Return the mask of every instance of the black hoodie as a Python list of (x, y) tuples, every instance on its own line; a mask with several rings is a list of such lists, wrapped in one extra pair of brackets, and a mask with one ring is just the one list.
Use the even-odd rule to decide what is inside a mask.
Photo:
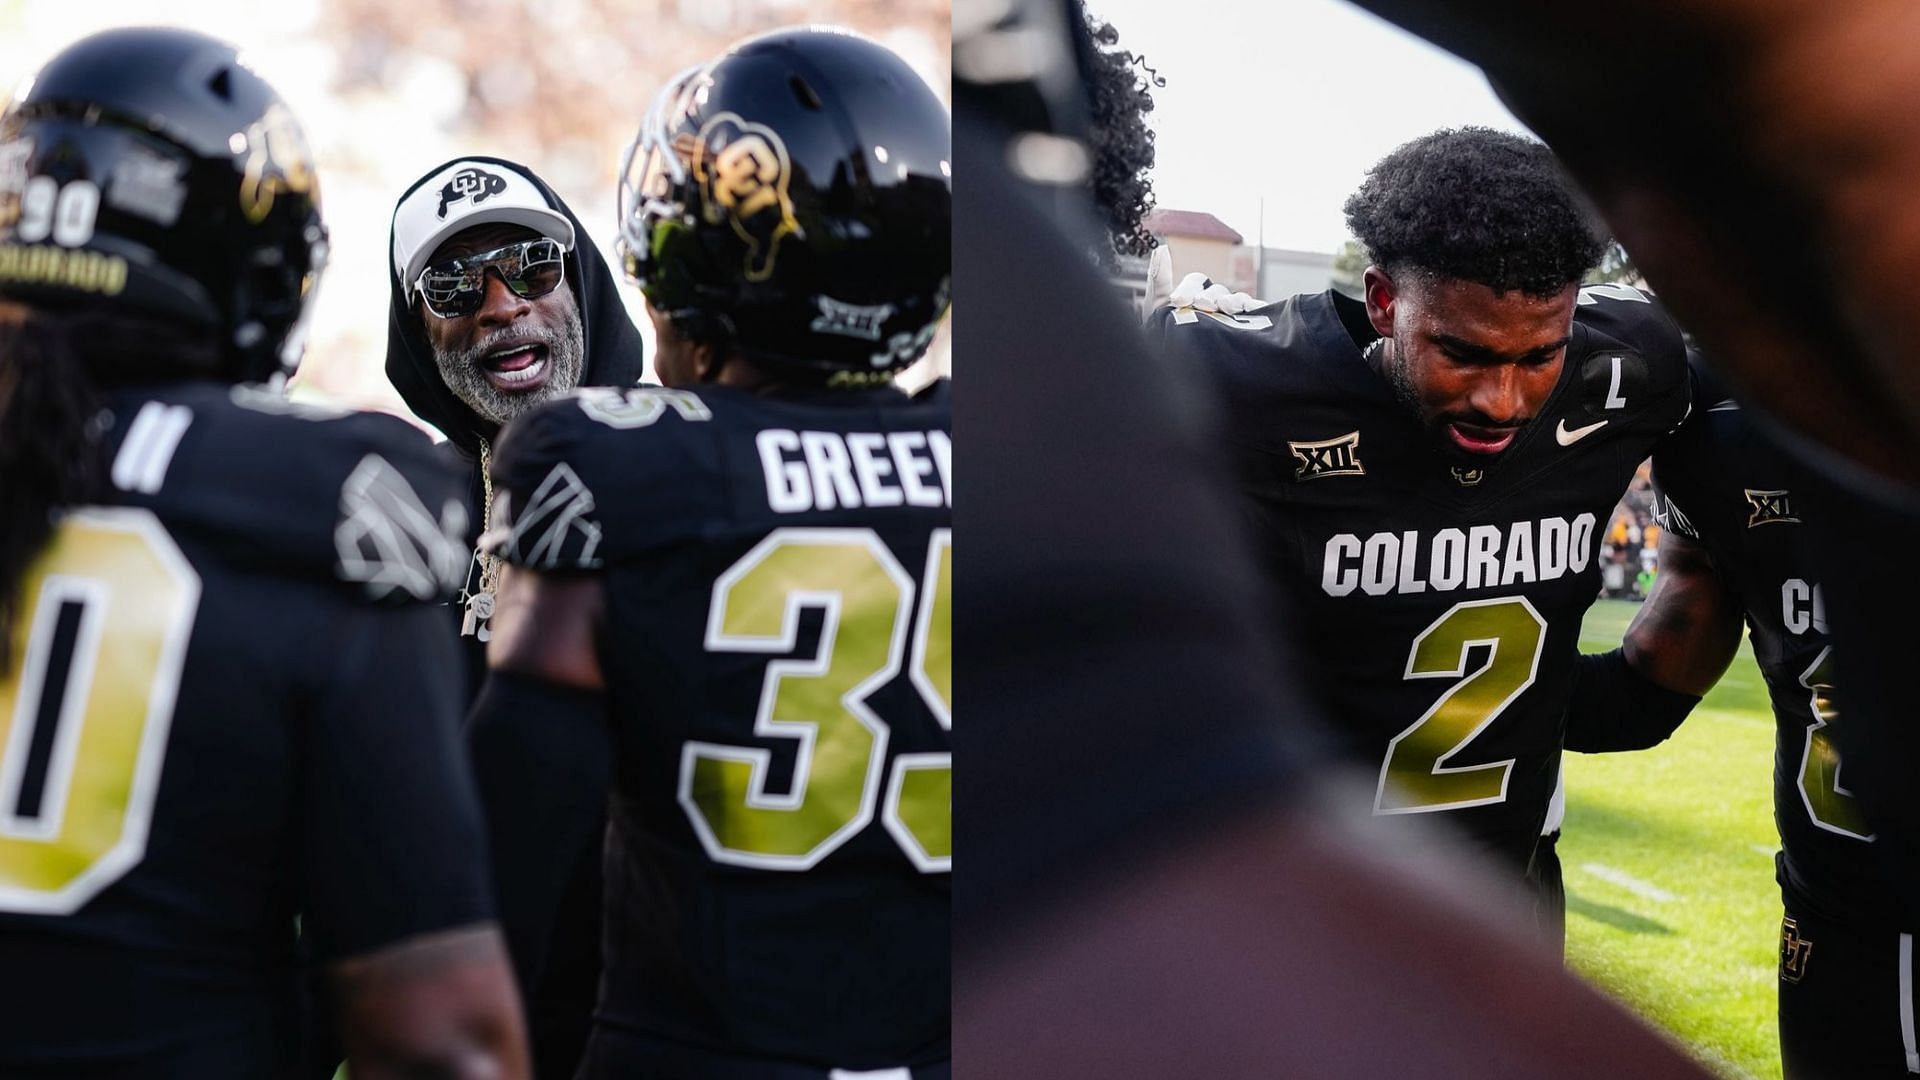
[[(518, 163), (490, 157), (463, 155), (430, 169), (395, 201), (397, 206), (422, 185), (458, 161), (475, 161), (512, 170), (532, 182), (552, 208), (565, 215), (574, 224), (576, 243), (566, 258), (566, 279), (578, 302), (585, 346), (584, 366), (580, 386), (627, 386), (639, 383), (643, 372), (643, 341), (622, 303), (615, 275), (588, 239), (588, 232), (568, 206), (540, 177)], [(423, 327), (423, 314), (408, 303), (400, 279), (390, 265), (389, 333), (385, 371), (390, 382), (414, 413), (443, 432), (466, 470), (474, 541), (485, 524), (481, 519), (484, 494), (478, 461), (481, 439), (493, 441), (500, 426), (479, 416), (445, 386)], [(482, 636), (467, 636), (470, 688), (476, 691), (484, 669), (484, 641)], [(479, 567), (477, 558), (470, 568), (467, 592), (477, 587)], [(464, 620), (464, 609), (456, 604), (452, 617), (458, 623)]]

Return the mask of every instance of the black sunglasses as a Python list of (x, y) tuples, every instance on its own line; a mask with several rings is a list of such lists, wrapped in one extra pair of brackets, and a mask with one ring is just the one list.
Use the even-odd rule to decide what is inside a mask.
[(516, 296), (533, 300), (549, 294), (564, 281), (564, 246), (549, 238), (539, 238), (433, 264), (422, 270), (415, 287), (429, 313), (445, 320), (472, 315), (482, 307), (488, 271), (495, 272)]

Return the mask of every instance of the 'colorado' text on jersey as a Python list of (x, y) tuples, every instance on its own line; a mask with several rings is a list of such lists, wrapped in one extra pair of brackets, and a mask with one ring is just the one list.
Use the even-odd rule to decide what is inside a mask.
[(1360, 302), (1332, 292), (1295, 298), (1233, 317), (1163, 309), (1149, 327), (1173, 370), (1208, 372), (1219, 395), (1218, 435), (1227, 443), (1260, 550), (1284, 600), (1280, 619), (1310, 656), (1309, 674), (1325, 713), (1364, 768), (1377, 772), (1376, 813), (1441, 813), (1480, 844), (1523, 868), (1531, 857), (1555, 785), (1580, 621), (1600, 589), (1596, 547), (1612, 509), (1656, 441), (1679, 424), (1689, 406), (1688, 380), (1682, 334), (1664, 310), (1636, 290), (1606, 285), (1582, 291), (1559, 384), (1506, 451), (1482, 464), (1444, 454), (1364, 354), (1376, 335)]
[(895, 389), (759, 397), (729, 388), (592, 390), (544, 406), (518, 421), (495, 458), (497, 535), (509, 562), (544, 571), (595, 569), (605, 575), (606, 621), (600, 644), (615, 751), (606, 858), (605, 975), (595, 1022), (622, 1034), (730, 1056), (855, 1070), (943, 1061), (948, 1055), (951, 817), (951, 443), (947, 383), (910, 398)]

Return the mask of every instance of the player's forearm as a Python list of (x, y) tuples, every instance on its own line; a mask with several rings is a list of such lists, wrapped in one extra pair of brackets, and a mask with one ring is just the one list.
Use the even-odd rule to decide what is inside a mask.
[(492, 854), (496, 900), (518, 980), (525, 993), (539, 981), (557, 913), (573, 868), (601, 831), (612, 758), (601, 693), (544, 681), (528, 674), (495, 670), (490, 674), (470, 718), (469, 747)]
[(1606, 654), (1580, 656), (1567, 721), (1566, 748), (1582, 753), (1646, 749), (1668, 738), (1725, 671), (1738, 647), (1741, 613), (1736, 600), (1722, 581), (1704, 547), (1668, 530), (1660, 542), (1660, 571), (1653, 590), (1630, 625), (1621, 648)]
[(334, 964), (328, 971), (336, 995), (349, 1071), (358, 1080), (441, 1077), (453, 1080), (509, 1080), (530, 1076), (525, 1032), (504, 946), (496, 927), (474, 926), (425, 935)]
[(1700, 700), (1700, 695), (1674, 691), (1651, 681), (1629, 662), (1622, 648), (1605, 654), (1579, 655), (1567, 717), (1564, 747), (1573, 752), (1594, 753), (1629, 751), (1651, 748), (1670, 736)]
[(1743, 616), (1737, 599), (1733, 596), (1699, 545), (1668, 533), (1660, 543), (1660, 568), (1652, 591), (1631, 622), (1622, 645), (1624, 656), (1635, 672), (1657, 686), (1679, 694), (1703, 696), (1719, 681), (1737, 652)]

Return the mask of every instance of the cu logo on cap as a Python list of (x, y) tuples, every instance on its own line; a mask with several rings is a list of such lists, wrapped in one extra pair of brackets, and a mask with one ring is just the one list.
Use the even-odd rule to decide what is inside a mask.
[(504, 178), (477, 168), (467, 168), (459, 172), (441, 189), (438, 216), (442, 220), (446, 219), (449, 205), (463, 199), (470, 199), (475, 206), (489, 197), (504, 193), (507, 185)]

